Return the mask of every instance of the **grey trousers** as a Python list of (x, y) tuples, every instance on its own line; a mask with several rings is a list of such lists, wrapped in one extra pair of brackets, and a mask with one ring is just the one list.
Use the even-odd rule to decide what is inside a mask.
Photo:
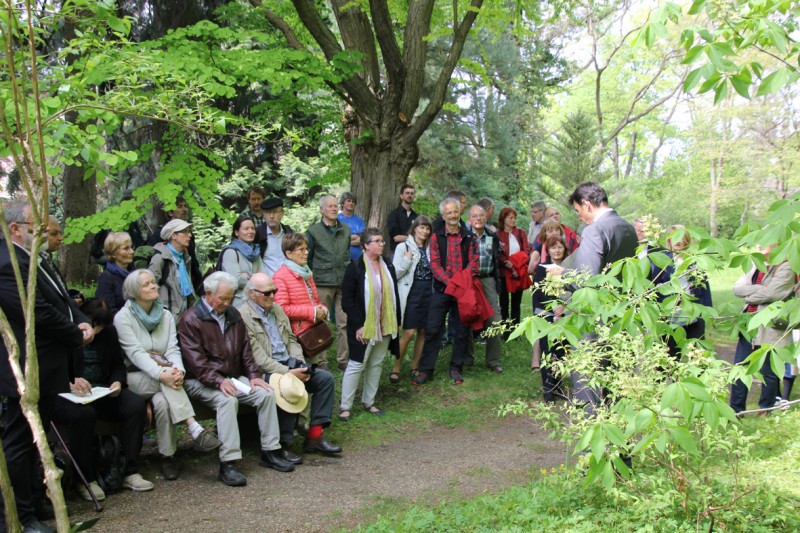
[(366, 349), (363, 364), (349, 359), (342, 381), (341, 401), (340, 408), (344, 410), (351, 410), (360, 376), (363, 371), (364, 381), (362, 389), (362, 405), (373, 406), (378, 389), (382, 368), (382, 362), (387, 354), (391, 337), (385, 335), (382, 341), (374, 344), (369, 344)]
[[(494, 277), (480, 278), (484, 293), (495, 314), (487, 320), (484, 325), (487, 329), (502, 320), (497, 289)], [(502, 335), (494, 335), (486, 338), (485, 357), (487, 367), (494, 367), (500, 365), (500, 359)], [(467, 355), (465, 359), (470, 363), (474, 361), (474, 331), (472, 335), (468, 335), (467, 342)]]
[(173, 456), (177, 449), (177, 438), (175, 425), (195, 416), (190, 400), (184, 388), (176, 390), (161, 383), (142, 371), (128, 372), (128, 386), (131, 391), (144, 398), (152, 401), (158, 444), (159, 453), (169, 457)]
[(337, 362), (347, 364), (349, 357), (349, 353), (347, 335), (347, 316), (341, 306), (342, 296), (342, 291), (341, 287), (318, 287), (317, 288), (320, 299), (323, 305), (327, 307), (332, 316), (335, 314), (335, 322), (337, 334)]
[[(242, 458), (240, 438), (237, 415), (239, 402), (256, 408), (260, 437), (260, 443), (262, 451), (276, 450), (280, 448), (279, 437), (279, 426), (273, 390), (268, 391), (260, 387), (253, 387), (249, 394), (240, 394), (235, 397), (227, 396), (219, 390), (204, 386), (199, 380), (185, 380), (185, 387), (189, 396), (202, 402), (216, 412), (217, 430), (219, 438), (222, 442), (219, 453), (219, 457), (221, 462), (238, 460)], [(249, 379), (243, 376), (236, 379), (249, 386)]]

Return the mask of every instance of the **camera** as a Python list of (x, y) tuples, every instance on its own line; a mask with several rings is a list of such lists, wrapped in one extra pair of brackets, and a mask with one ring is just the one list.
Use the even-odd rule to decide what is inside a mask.
[(309, 376), (313, 376), (317, 368), (317, 364), (308, 364), (301, 362), (298, 358), (291, 357), (286, 361), (286, 365), (290, 370), (299, 369), (305, 369)]

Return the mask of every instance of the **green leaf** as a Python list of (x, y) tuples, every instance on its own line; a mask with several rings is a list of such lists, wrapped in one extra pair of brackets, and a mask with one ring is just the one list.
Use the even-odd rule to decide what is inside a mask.
[(703, 69), (702, 67), (694, 70), (689, 73), (684, 81), (683, 87), (683, 91), (688, 93), (694, 88), (701, 79)]
[(592, 437), (590, 444), (590, 448), (594, 457), (599, 460), (600, 458), (604, 456), (606, 447), (606, 440), (603, 431), (595, 431)]
[(724, 101), (727, 96), (728, 90), (728, 85), (724, 78), (719, 85), (715, 88), (715, 92), (714, 105), (718, 105), (720, 102)]
[(698, 452), (697, 446), (690, 432), (686, 428), (680, 427), (671, 427), (673, 428), (668, 428), (668, 430), (676, 444), (689, 453), (693, 454)]
[(779, 69), (768, 75), (762, 82), (757, 91), (757, 96), (762, 96), (768, 94), (773, 94), (778, 92), (782, 88), (783, 88), (788, 80), (788, 73), (786, 69)]
[(608, 441), (615, 445), (622, 447), (626, 446), (626, 441), (622, 431), (615, 425), (606, 423), (602, 425), (603, 432), (605, 435)]

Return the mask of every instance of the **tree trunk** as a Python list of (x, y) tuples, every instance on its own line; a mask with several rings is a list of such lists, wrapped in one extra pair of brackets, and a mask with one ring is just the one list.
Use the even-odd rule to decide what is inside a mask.
[[(84, 168), (67, 165), (64, 172), (63, 182), (64, 190), (64, 212), (66, 219), (82, 217), (95, 214), (97, 205), (97, 183), (94, 175), (84, 180)], [(92, 239), (88, 235), (83, 241), (65, 245), (62, 249), (60, 267), (67, 284), (90, 285), (97, 279), (97, 269), (92, 260), (90, 253)]]
[(405, 146), (399, 137), (396, 142), (391, 142), (381, 147), (369, 142), (351, 147), (351, 190), (357, 196), (359, 213), (365, 220), (367, 227), (385, 228), (389, 212), (398, 206), (400, 188), (407, 180), (411, 169), (418, 159), (418, 149), (416, 143)]

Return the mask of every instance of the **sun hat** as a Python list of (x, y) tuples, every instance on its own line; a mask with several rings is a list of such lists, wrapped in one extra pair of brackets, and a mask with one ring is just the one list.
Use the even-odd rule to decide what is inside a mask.
[(286, 412), (294, 414), (302, 412), (305, 408), (308, 402), (308, 393), (303, 382), (291, 372), (283, 374), (272, 373), (268, 382), (273, 389), (277, 406)]

